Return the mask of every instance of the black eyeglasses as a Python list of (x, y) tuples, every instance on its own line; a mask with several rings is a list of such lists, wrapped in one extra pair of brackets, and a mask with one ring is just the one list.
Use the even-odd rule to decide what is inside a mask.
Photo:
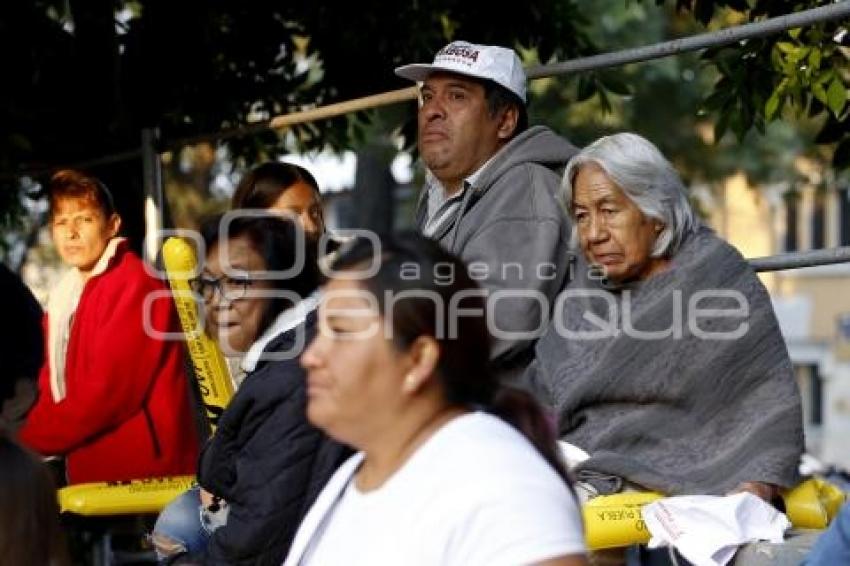
[(200, 295), (205, 302), (211, 302), (215, 295), (217, 289), (221, 300), (233, 301), (244, 298), (247, 294), (248, 288), (252, 286), (254, 282), (252, 279), (245, 277), (236, 277), (222, 276), (218, 278), (214, 278), (203, 275), (190, 281), (194, 292)]

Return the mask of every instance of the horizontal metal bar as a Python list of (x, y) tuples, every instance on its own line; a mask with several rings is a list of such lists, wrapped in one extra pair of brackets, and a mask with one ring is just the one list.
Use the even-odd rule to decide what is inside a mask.
[(753, 269), (758, 272), (768, 272), (842, 263), (850, 263), (850, 247), (838, 247), (836, 248), (820, 249), (801, 252), (792, 252), (756, 258), (752, 258), (748, 260)]
[(850, 17), (850, 0), (840, 2), (769, 19), (646, 46), (607, 53), (561, 62), (527, 68), (527, 76), (531, 79), (610, 67), (660, 58), (682, 53), (727, 45), (743, 40), (770, 35), (790, 29), (808, 26), (820, 22)]

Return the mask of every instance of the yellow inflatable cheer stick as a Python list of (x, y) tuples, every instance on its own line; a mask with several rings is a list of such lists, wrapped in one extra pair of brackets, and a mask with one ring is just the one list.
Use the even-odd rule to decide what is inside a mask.
[(163, 260), (171, 288), (176, 308), (186, 340), (187, 346), (208, 419), (214, 432), (219, 418), (233, 395), (233, 385), (223, 356), (217, 344), (203, 329), (194, 295), (188, 282), (195, 274), (197, 262), (194, 250), (183, 238), (171, 237), (163, 245)]
[[(665, 496), (652, 492), (627, 492), (593, 498), (582, 506), (582, 510), (588, 547), (592, 550), (621, 547), (647, 543), (650, 538), (650, 534), (643, 520), (642, 513), (642, 506)], [(792, 488), (782, 492), (788, 518), (794, 527), (800, 528), (819, 529), (826, 528), (846, 500), (846, 495), (839, 488), (820, 478), (811, 478)]]
[(600, 496), (592, 499), (583, 505), (582, 510), (588, 547), (592, 550), (621, 547), (649, 542), (650, 534), (643, 520), (641, 509), (643, 505), (664, 497), (663, 495), (653, 492), (626, 492), (605, 496)]
[(62, 488), (58, 492), (60, 512), (70, 512), (85, 516), (95, 516), (157, 513), (169, 502), (195, 484), (195, 478), (191, 476), (174, 476), (176, 477), (157, 478), (116, 482), (105, 482), (80, 484)]
[(827, 527), (845, 501), (846, 495), (837, 487), (821, 478), (814, 477), (804, 481), (793, 488), (785, 490), (781, 494), (785, 504), (786, 514), (793, 525), (798, 528), (823, 529)]

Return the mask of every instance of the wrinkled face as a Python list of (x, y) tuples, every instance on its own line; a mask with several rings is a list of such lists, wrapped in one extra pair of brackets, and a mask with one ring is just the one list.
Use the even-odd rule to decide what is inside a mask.
[(492, 117), (488, 111), (484, 86), (463, 76), (447, 73), (434, 73), (425, 80), (420, 93), (421, 99), (418, 114), (418, 149), (429, 170), (451, 191), (456, 190), (465, 178), (474, 172), (490, 158), (512, 134), (513, 127), (505, 128), (503, 122), (504, 111)]
[(659, 221), (646, 217), (641, 211), (608, 176), (603, 169), (592, 162), (580, 167), (573, 184), (573, 215), (581, 247), (588, 261), (604, 268), (608, 278), (615, 282), (645, 279), (663, 269), (669, 262), (663, 258), (652, 258), (651, 254), (657, 235), (664, 227)]
[[(272, 289), (269, 281), (255, 279), (257, 273), (266, 270), (266, 263), (247, 237), (242, 236), (214, 244), (208, 252), (205, 267), (199, 279), (203, 288), (201, 294), (205, 299), (207, 327), (212, 337), (216, 338), (226, 356), (247, 351), (259, 336), (263, 316), (271, 301), (270, 296), (257, 296)], [(223, 244), (225, 257), (223, 263), (220, 250)], [(224, 273), (226, 267), (229, 273)]]
[(57, 198), (51, 220), (51, 231), (53, 240), (60, 256), (65, 263), (78, 268), (84, 277), (88, 276), (100, 258), (109, 242), (118, 232), (120, 225), (120, 219), (116, 213), (107, 219), (102, 210), (93, 199), (82, 197)]
[(300, 180), (283, 191), (270, 209), (289, 213), (295, 216), (301, 225), (307, 237), (313, 240), (318, 240), (325, 231), (322, 204), (314, 189), (304, 181)]
[(324, 288), (320, 314), (319, 332), (302, 356), (301, 361), (308, 373), (308, 397), (307, 414), (310, 421), (333, 437), (359, 448), (392, 426), (392, 419), (403, 401), (402, 387), (403, 377), (410, 367), (403, 354), (398, 352), (385, 335), (384, 326), (375, 306), (370, 303), (361, 287), (355, 281), (333, 280)]

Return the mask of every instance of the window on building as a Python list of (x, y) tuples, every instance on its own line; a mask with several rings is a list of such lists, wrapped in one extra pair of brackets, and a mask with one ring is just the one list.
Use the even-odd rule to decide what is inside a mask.
[(844, 246), (850, 246), (850, 187), (845, 187), (837, 191), (838, 198), (839, 218), (839, 245)]
[(804, 420), (807, 425), (819, 426), (823, 424), (823, 381), (819, 371), (819, 366), (815, 364), (795, 365), (797, 379), (802, 399)]
[(825, 208), (825, 195), (819, 190), (815, 197), (813, 205), (813, 211), (811, 221), (811, 249), (821, 249), (825, 247), (825, 219), (826, 215)]
[(797, 235), (798, 229), (799, 195), (795, 192), (790, 192), (785, 195), (786, 228), (784, 249), (788, 252), (797, 251), (799, 248)]

